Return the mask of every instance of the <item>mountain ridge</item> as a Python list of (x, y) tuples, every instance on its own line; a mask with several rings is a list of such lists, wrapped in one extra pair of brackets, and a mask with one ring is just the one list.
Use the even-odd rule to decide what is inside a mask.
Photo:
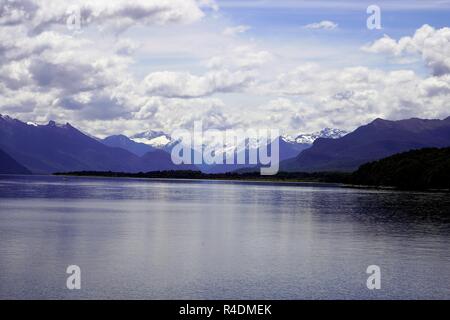
[(394, 121), (377, 118), (368, 124), (359, 127), (352, 132), (338, 139), (326, 139), (320, 138), (315, 141), (312, 147), (302, 152), (295, 158), (284, 161), (281, 165), (281, 170), (290, 171), (303, 171), (307, 172), (318, 171), (351, 171), (355, 170), (364, 163), (387, 157), (400, 152), (429, 147), (445, 147), (450, 145), (450, 117), (443, 120), (435, 119), (424, 119), (414, 118)]
[[(64, 124), (58, 124), (54, 121), (50, 121), (45, 125), (28, 124), (8, 116), (0, 116), (0, 148), (19, 163), (27, 168), (33, 173), (46, 174), (57, 172), (86, 170), (130, 172), (152, 171), (156, 169), (153, 162), (147, 157), (142, 158), (122, 148), (110, 147), (95, 139), (88, 136), (68, 123)], [(175, 169), (172, 165), (171, 160), (167, 167)], [(167, 154), (166, 158), (171, 156)]]

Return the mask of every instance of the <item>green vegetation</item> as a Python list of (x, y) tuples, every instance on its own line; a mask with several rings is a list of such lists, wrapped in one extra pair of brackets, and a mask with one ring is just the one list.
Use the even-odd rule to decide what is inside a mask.
[(450, 190), (450, 148), (427, 148), (398, 154), (381, 160), (368, 163), (363, 165), (354, 173), (332, 172), (318, 172), (314, 173), (296, 172), (281, 172), (273, 176), (261, 176), (259, 172), (236, 172), (220, 174), (206, 174), (199, 171), (163, 171), (142, 173), (101, 172), (89, 171), (62, 173), (55, 173), (57, 175), (111, 177), (147, 178), (160, 179), (190, 179), (223, 180), (259, 181), (276, 182), (305, 182), (328, 183), (341, 183), (351, 185), (382, 187), (392, 187), (405, 190)]
[(415, 190), (450, 189), (450, 148), (445, 148), (441, 149), (435, 148), (427, 148), (398, 154), (384, 159), (363, 165), (351, 176), (350, 183), (359, 185), (378, 186), (389, 186), (407, 190)]
[(261, 176), (259, 172), (239, 173), (209, 174), (202, 173), (199, 171), (164, 171), (141, 173), (130, 173), (110, 172), (83, 171), (81, 172), (57, 173), (54, 175), (86, 176), (103, 177), (118, 177), (141, 178), (174, 179), (197, 179), (220, 180), (234, 180), (257, 181), (302, 182), (316, 182), (341, 183), (349, 177), (349, 173), (331, 173), (327, 172), (315, 173), (293, 173), (281, 172), (276, 175), (270, 176)]

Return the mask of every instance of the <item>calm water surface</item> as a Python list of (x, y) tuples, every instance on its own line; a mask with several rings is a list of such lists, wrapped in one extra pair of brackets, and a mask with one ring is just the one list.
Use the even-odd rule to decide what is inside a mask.
[[(450, 198), (448, 194), (359, 190), (317, 185), (282, 185), (253, 183), (190, 181), (157, 181), (122, 179), (0, 176), (0, 299), (56, 298), (73, 299), (84, 298), (119, 299), (309, 299), (450, 298)], [(66, 267), (73, 264), (81, 266), (82, 290), (66, 290)], [(373, 264), (380, 266), (382, 274), (381, 290), (369, 291), (366, 286), (366, 267)]]

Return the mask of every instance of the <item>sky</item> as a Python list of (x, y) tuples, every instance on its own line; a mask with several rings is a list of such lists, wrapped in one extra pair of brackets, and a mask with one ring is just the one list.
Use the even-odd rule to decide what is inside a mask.
[[(162, 130), (168, 133), (180, 128), (192, 129), (194, 121), (202, 121), (204, 129), (277, 129), (287, 134), (315, 132), (326, 127), (352, 130), (377, 118), (396, 120), (413, 117), (430, 118), (450, 117), (450, 1), (396, 1), (240, 0), (99, 0), (95, 1), (23, 0), (0, 0), (0, 112), (22, 120), (43, 123), (53, 120), (68, 123), (99, 137), (121, 133), (130, 135), (147, 130)], [(366, 11), (371, 4), (380, 8), (380, 29), (368, 29), (366, 20), (372, 15)]]

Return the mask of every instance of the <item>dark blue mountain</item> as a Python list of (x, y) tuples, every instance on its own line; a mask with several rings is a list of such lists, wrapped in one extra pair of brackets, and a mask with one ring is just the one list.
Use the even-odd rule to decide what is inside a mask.
[(108, 146), (113, 147), (125, 149), (134, 154), (141, 157), (142, 156), (149, 152), (158, 150), (148, 145), (143, 143), (136, 142), (123, 135), (113, 135), (101, 140), (101, 142)]
[(310, 172), (317, 171), (354, 171), (362, 164), (387, 157), (397, 153), (429, 147), (450, 147), (450, 117), (443, 120), (427, 120), (415, 118), (397, 121), (392, 121), (377, 119), (369, 124), (361, 127), (339, 139), (326, 139), (320, 138), (315, 141), (312, 147), (301, 152), (299, 156), (281, 163), (281, 170), (286, 171)]
[(141, 157), (142, 160), (145, 165), (150, 167), (153, 169), (150, 171), (164, 171), (181, 170), (185, 170), (200, 171), (195, 165), (186, 164), (176, 165), (172, 162), (171, 158), (171, 154), (163, 150), (156, 149), (147, 153)]
[[(0, 148), (14, 159), (34, 173), (40, 173), (45, 174), (57, 172), (80, 171), (105, 171), (128, 172), (145, 172), (158, 170), (161, 164), (154, 161), (149, 161), (149, 157), (142, 158), (124, 149), (110, 147), (90, 137), (68, 124), (60, 125), (52, 121), (45, 125), (31, 125), (6, 116), (0, 116)], [(158, 158), (162, 161), (171, 161), (169, 154), (167, 158)]]
[(279, 155), (280, 161), (282, 161), (293, 158), (297, 156), (303, 151), (311, 147), (311, 144), (301, 143), (293, 143), (280, 138), (279, 141)]
[(32, 174), (29, 170), (19, 163), (6, 153), (4, 151), (0, 150), (0, 174)]

